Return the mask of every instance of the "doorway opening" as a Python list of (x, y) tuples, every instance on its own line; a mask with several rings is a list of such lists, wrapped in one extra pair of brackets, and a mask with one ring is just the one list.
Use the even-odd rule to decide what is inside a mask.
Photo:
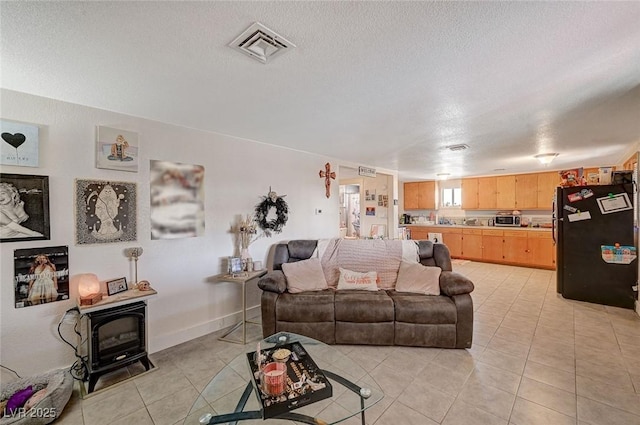
[(361, 225), (360, 216), (360, 184), (339, 184), (340, 208), (340, 237), (357, 239), (360, 238), (360, 229)]

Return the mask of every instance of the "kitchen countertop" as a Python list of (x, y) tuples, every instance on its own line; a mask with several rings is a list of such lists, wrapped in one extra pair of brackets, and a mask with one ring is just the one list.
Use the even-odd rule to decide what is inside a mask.
[(538, 231), (551, 231), (551, 228), (533, 227), (526, 227), (496, 226), (474, 225), (457, 225), (435, 224), (411, 223), (413, 224), (406, 224), (398, 226), (400, 227), (412, 227), (410, 226), (419, 227), (460, 228), (480, 229), (509, 230)]

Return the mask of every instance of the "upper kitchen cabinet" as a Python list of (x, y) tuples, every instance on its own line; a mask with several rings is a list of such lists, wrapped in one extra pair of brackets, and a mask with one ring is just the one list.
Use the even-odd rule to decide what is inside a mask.
[(515, 207), (520, 210), (538, 209), (538, 174), (523, 174), (521, 175), (517, 175), (515, 179)]
[(513, 209), (516, 203), (516, 184), (515, 175), (507, 175), (505, 176), (500, 176), (496, 177), (496, 189), (497, 193), (496, 202), (496, 209)]
[(462, 180), (461, 184), (462, 200), (462, 209), (478, 209), (479, 196), (478, 187), (479, 178), (466, 178)]
[(470, 178), (462, 179), (462, 209), (469, 210), (473, 209), (486, 210), (511, 210), (515, 209), (524, 210), (550, 210), (555, 188), (560, 184), (559, 173), (555, 172), (550, 172)]
[(537, 208), (550, 210), (552, 208), (552, 204), (556, 188), (560, 183), (560, 178), (558, 172), (537, 173)]
[(489, 210), (496, 209), (497, 201), (497, 177), (484, 177), (482, 178), (478, 178), (478, 209)]
[(421, 182), (408, 182), (404, 183), (404, 210), (419, 209), (435, 209), (435, 181), (425, 181)]

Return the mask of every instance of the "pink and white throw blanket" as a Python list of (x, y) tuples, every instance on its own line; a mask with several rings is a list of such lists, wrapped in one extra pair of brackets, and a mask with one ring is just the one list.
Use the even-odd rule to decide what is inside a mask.
[(324, 239), (318, 241), (317, 252), (329, 287), (337, 287), (340, 274), (339, 268), (365, 273), (376, 270), (379, 280), (378, 285), (379, 289), (394, 289), (401, 261), (418, 262), (417, 244), (413, 241), (396, 240), (364, 239), (353, 240), (349, 239)]

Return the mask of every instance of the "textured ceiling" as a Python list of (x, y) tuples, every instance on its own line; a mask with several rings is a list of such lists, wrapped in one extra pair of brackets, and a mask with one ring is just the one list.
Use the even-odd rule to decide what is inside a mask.
[[(560, 152), (550, 168), (620, 164), (640, 138), (640, 2), (150, 2), (91, 2), (2, 2), (0, 7), (1, 55), (1, 86), (9, 89), (335, 157), (366, 165), (398, 170), (402, 179), (434, 178), (437, 173), (447, 172), (455, 176), (509, 173), (543, 170), (531, 156), (546, 151)], [(296, 43), (298, 47), (263, 66), (226, 45), (256, 20)], [(445, 145), (468, 143), (470, 150), (455, 153), (442, 149)]]

